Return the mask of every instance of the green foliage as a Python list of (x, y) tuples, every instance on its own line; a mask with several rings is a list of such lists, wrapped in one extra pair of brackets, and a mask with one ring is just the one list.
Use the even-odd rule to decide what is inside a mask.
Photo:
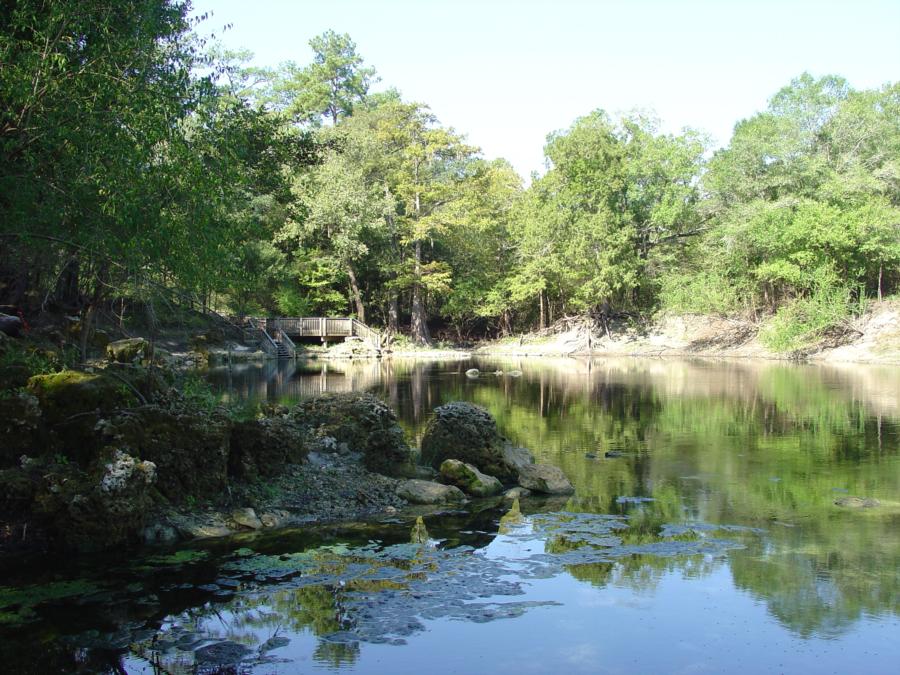
[(739, 310), (743, 303), (742, 289), (733, 284), (731, 280), (725, 277), (715, 270), (682, 271), (678, 270), (666, 275), (660, 282), (659, 299), (660, 305), (667, 310), (677, 312), (723, 315)]
[(830, 276), (820, 282), (810, 295), (797, 298), (781, 306), (761, 332), (760, 336), (765, 345), (776, 351), (784, 352), (798, 350), (815, 344), (830, 329), (838, 327), (849, 319), (854, 311), (853, 294), (850, 288), (837, 284), (835, 279)]
[(197, 374), (191, 373), (186, 375), (181, 383), (181, 390), (187, 402), (204, 410), (211, 411), (217, 408), (220, 404), (220, 397), (215, 394), (207, 380)]
[(40, 2), (25, 0), (0, 13), (0, 206), (5, 257), (1, 272), (25, 278), (31, 299), (82, 315), (86, 337), (95, 311), (118, 296), (148, 299), (161, 287), (238, 314), (354, 315), (397, 331), (406, 318), (415, 342), (430, 343), (429, 320), (437, 319), (458, 337), (530, 329), (566, 314), (612, 309), (639, 314), (651, 310), (717, 312), (745, 311), (775, 317), (766, 338), (781, 349), (811, 339), (845, 316), (847, 288), (856, 300), (897, 293), (900, 274), (900, 84), (856, 92), (841, 77), (803, 74), (774, 94), (766, 110), (736, 125), (731, 143), (704, 162), (705, 138), (693, 131), (666, 135), (652, 116), (636, 112), (614, 118), (600, 109), (547, 136), (547, 171), (526, 189), (506, 161), (484, 161), (460, 132), (440, 124), (426, 104), (404, 101), (396, 90), (369, 94), (375, 76), (348, 35), (328, 31), (310, 40), (314, 59), (306, 66), (287, 63), (277, 70), (255, 67), (248, 52), (209, 47), (190, 33), (189, 4), (174, 0)]

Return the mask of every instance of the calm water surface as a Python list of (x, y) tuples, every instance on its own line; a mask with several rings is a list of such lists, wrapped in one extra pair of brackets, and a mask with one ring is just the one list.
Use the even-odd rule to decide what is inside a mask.
[[(506, 436), (563, 469), (578, 490), (572, 498), (523, 500), (519, 514), (500, 501), (476, 502), (463, 511), (425, 517), (431, 542), (410, 544), (411, 520), (388, 517), (374, 523), (268, 533), (125, 559), (80, 559), (9, 575), (0, 592), (0, 637), (4, 662), (24, 671), (190, 672), (531, 673), (667, 673), (744, 672), (897, 673), (900, 646), (900, 369), (857, 366), (833, 367), (740, 362), (560, 359), (336, 364), (272, 364), (211, 372), (212, 384), (231, 399), (286, 403), (324, 391), (369, 390), (389, 402), (416, 443), (432, 408), (451, 400), (471, 400), (489, 409)], [(849, 509), (834, 502), (846, 497), (875, 498), (879, 506)], [(484, 373), (478, 380), (464, 376), (473, 365)], [(522, 377), (485, 373), (522, 370)]]

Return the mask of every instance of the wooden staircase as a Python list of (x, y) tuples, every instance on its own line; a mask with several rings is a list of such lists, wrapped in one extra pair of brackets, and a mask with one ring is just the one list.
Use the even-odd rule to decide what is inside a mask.
[(276, 354), (278, 359), (288, 359), (293, 358), (294, 354), (292, 350), (287, 346), (283, 340), (277, 339), (273, 339), (274, 344), (277, 348), (277, 352)]

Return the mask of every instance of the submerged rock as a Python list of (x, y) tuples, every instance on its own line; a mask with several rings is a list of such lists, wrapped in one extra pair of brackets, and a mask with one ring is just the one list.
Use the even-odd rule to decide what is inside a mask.
[(834, 502), (835, 505), (847, 508), (872, 508), (880, 506), (880, 500), (873, 498), (861, 498), (853, 496), (836, 499)]
[(401, 482), (397, 489), (397, 494), (411, 503), (416, 504), (443, 504), (465, 501), (465, 496), (463, 492), (454, 486), (417, 479), (411, 479)]
[(523, 466), (519, 469), (519, 484), (523, 487), (533, 491), (546, 494), (559, 495), (570, 494), (574, 492), (574, 488), (566, 476), (558, 467), (544, 464), (532, 464)]
[(213, 666), (233, 666), (237, 664), (252, 652), (250, 648), (234, 642), (227, 641), (213, 644), (202, 647), (194, 652), (194, 655), (198, 665)]
[(452, 402), (434, 409), (434, 416), (429, 422), (425, 430), (421, 448), (423, 461), (435, 468), (439, 468), (446, 459), (455, 459), (471, 464), (484, 473), (508, 483), (515, 482), (516, 473), (507, 463), (503, 451), (509, 444), (500, 434), (493, 418), (485, 409), (467, 402)]
[(519, 486), (511, 488), (504, 493), (504, 499), (509, 500), (517, 500), (531, 495), (533, 493), (529, 489)]
[(454, 485), (470, 496), (485, 497), (499, 494), (502, 489), (502, 485), (498, 479), (480, 472), (475, 466), (453, 459), (448, 459), (443, 462), (440, 467), (441, 478), (450, 485)]
[(422, 516), (418, 516), (411, 532), (410, 542), (414, 544), (426, 544), (430, 537), (423, 520)]

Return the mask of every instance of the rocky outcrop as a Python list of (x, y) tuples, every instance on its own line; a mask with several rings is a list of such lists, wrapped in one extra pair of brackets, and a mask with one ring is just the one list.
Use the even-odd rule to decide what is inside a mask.
[(415, 475), (414, 456), (398, 423), (395, 413), (383, 402), (371, 394), (348, 393), (344, 394), (326, 394), (298, 404), (292, 413), (295, 420), (310, 429), (314, 437), (335, 439), (338, 444), (344, 443), (351, 449), (363, 453), (363, 462), (367, 469), (384, 475), (405, 477)]
[(558, 467), (542, 464), (529, 464), (521, 467), (519, 471), (519, 484), (523, 487), (534, 492), (553, 495), (562, 495), (574, 493), (574, 488), (563, 472)]
[(150, 489), (156, 478), (156, 466), (151, 462), (137, 459), (129, 449), (111, 447), (104, 450), (85, 472), (72, 465), (52, 465), (42, 468), (42, 476), (34, 488), (35, 515), (46, 523), (57, 539), (70, 548), (86, 551), (107, 549), (134, 541), (143, 525), (152, 500)]
[(247, 480), (252, 480), (277, 474), (286, 463), (296, 463), (301, 461), (309, 454), (305, 431), (299, 423), (288, 415), (275, 415), (277, 416), (237, 422), (232, 425), (230, 436), (230, 449), (228, 461), (228, 473), (231, 477)]
[(411, 479), (401, 482), (397, 489), (397, 494), (402, 498), (413, 504), (422, 504), (429, 505), (465, 502), (465, 494), (454, 486), (417, 479)]
[(220, 497), (227, 488), (230, 440), (228, 420), (220, 413), (200, 411), (186, 407), (167, 407), (163, 405), (146, 405), (122, 415), (101, 421), (100, 430), (112, 441), (124, 444), (137, 450), (141, 458), (154, 462), (158, 468), (157, 489), (169, 500), (179, 504), (189, 497), (199, 499)]
[(0, 397), (0, 469), (18, 465), (21, 454), (34, 454), (34, 449), (41, 446), (42, 428), (41, 430), (42, 414), (38, 400), (35, 396), (22, 392), (16, 392)]
[(456, 486), (468, 495), (476, 497), (486, 497), (498, 494), (502, 491), (502, 485), (497, 478), (484, 474), (472, 465), (453, 459), (447, 459), (440, 465), (440, 475), (443, 482), (447, 484)]
[(504, 460), (504, 450), (509, 443), (501, 436), (491, 415), (481, 407), (465, 402), (452, 402), (434, 409), (434, 416), (429, 422), (425, 430), (421, 447), (423, 461), (435, 468), (439, 468), (446, 459), (456, 459), (474, 466), (480, 471), (496, 478), (505, 483), (514, 483), (518, 475)]

